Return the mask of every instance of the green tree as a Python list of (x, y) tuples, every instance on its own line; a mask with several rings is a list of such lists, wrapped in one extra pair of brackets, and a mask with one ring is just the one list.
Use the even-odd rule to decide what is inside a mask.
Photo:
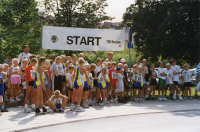
[(135, 45), (137, 54), (143, 57), (141, 58), (147, 58), (151, 62), (158, 62), (160, 56), (162, 60), (166, 59), (169, 60), (173, 58), (177, 59), (178, 62), (181, 63), (187, 62), (191, 64), (194, 64), (198, 62), (199, 44), (198, 46), (199, 40), (199, 1), (186, 1), (182, 0), (178, 1), (163, 1), (165, 0), (149, 2), (148, 1), (144, 2), (137, 0), (135, 4), (133, 4), (129, 7), (127, 9), (123, 16), (123, 21), (122, 26), (127, 26), (131, 27), (132, 31), (136, 33), (134, 37)]

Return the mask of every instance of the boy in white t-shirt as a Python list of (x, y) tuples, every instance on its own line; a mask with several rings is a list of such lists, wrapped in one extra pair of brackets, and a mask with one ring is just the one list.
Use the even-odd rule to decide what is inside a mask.
[(174, 97), (172, 98), (176, 99), (175, 92), (176, 89), (176, 94), (180, 95), (179, 96), (179, 100), (181, 100), (182, 102), (183, 99), (180, 94), (180, 90), (179, 90), (178, 86), (180, 82), (179, 77), (181, 73), (181, 70), (179, 66), (177, 65), (176, 64), (176, 60), (172, 59), (171, 62), (172, 64), (171, 69), (173, 72), (174, 86), (173, 95)]
[[(166, 87), (166, 76), (167, 76), (165, 68), (163, 68), (163, 62), (161, 62), (159, 63), (160, 67), (158, 69), (158, 73), (159, 83), (158, 96), (159, 94), (158, 100), (163, 101), (161, 100), (165, 101), (167, 100), (164, 96), (164, 91)], [(162, 90), (162, 99), (160, 95), (160, 94), (160, 90)]]
[(72, 100), (73, 90), (73, 83), (71, 79), (71, 76), (74, 70), (74, 65), (70, 65), (69, 67), (69, 71), (70, 72), (66, 73), (66, 79), (67, 85), (68, 89), (67, 87), (68, 91), (68, 98), (70, 104)]
[(188, 98), (192, 100), (193, 98), (191, 96), (191, 81), (193, 83), (192, 77), (192, 73), (189, 69), (188, 70), (189, 66), (186, 62), (186, 64), (184, 64), (184, 69), (186, 69), (182, 71), (182, 82), (184, 82), (185, 92), (184, 100), (185, 99), (189, 99), (187, 98), (188, 94), (188, 89), (189, 91), (190, 97)]
[(174, 82), (173, 84), (173, 71), (171, 69), (171, 65), (172, 64), (168, 63), (166, 65), (167, 68), (166, 71), (165, 71), (167, 75), (166, 82), (167, 88), (166, 86), (165, 92), (165, 96), (169, 87), (170, 92), (170, 96), (172, 100), (174, 100), (173, 95), (173, 88), (174, 90), (173, 86)]

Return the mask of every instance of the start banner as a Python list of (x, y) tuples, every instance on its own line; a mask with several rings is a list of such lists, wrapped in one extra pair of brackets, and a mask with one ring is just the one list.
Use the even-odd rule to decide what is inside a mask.
[(124, 37), (125, 31), (123, 30), (100, 29), (78, 28), (63, 27), (43, 26), (43, 27), (43, 33), (42, 48), (45, 49), (65, 50), (87, 51), (124, 51)]

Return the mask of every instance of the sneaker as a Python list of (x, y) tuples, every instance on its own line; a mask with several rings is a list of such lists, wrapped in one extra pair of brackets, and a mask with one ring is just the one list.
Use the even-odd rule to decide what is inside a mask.
[(31, 112), (35, 112), (36, 111), (36, 107), (32, 108), (31, 107)]
[(162, 101), (162, 98), (160, 97), (157, 98), (159, 99), (157, 100)]
[(194, 99), (190, 96), (189, 99), (192, 100)]
[(74, 105), (70, 105), (70, 109), (72, 112), (74, 108), (75, 110), (75, 106)]
[(163, 102), (164, 101), (168, 101), (167, 100), (165, 97), (162, 97)]
[(104, 101), (101, 103), (99, 103), (100, 106), (104, 106)]
[(183, 99), (180, 95), (179, 100), (182, 101), (183, 101)]
[(199, 98), (199, 96), (198, 95), (194, 95), (195, 98)]
[(176, 97), (174, 93), (173, 98), (175, 101), (176, 99)]
[(35, 115), (44, 115), (45, 113), (39, 110), (41, 109), (37, 108), (35, 111)]
[(111, 103), (115, 102), (113, 100), (113, 98), (111, 98), (110, 103)]
[(107, 101), (105, 101), (105, 104), (111, 104)]
[(188, 99), (185, 95), (183, 98), (184, 100), (188, 100)]
[(113, 99), (114, 103), (117, 103), (117, 100), (119, 99), (115, 98), (114, 97), (114, 101)]
[(68, 102), (66, 106), (70, 106), (70, 102)]
[(26, 113), (30, 113), (29, 109), (27, 108), (25, 108), (24, 111)]
[(141, 103), (143, 102), (142, 99), (138, 99), (138, 102)]
[(66, 110), (62, 108), (61, 109), (60, 107), (59, 112), (64, 112)]
[(24, 94), (23, 93), (19, 93), (21, 94), (18, 96), (23, 98), (24, 96)]
[(179, 99), (179, 96), (177, 95), (176, 94), (176, 98)]
[(76, 112), (85, 112), (85, 110), (81, 107), (77, 107), (76, 110)]
[(16, 97), (16, 100), (19, 101), (20, 101), (19, 97)]
[(10, 102), (14, 102), (14, 99), (12, 98), (10, 98)]
[(47, 110), (44, 106), (43, 111), (46, 115), (47, 111)]
[(81, 106), (84, 108), (89, 108), (89, 107), (86, 103)]
[(2, 111), (0, 112), (7, 112), (9, 111), (5, 108), (0, 110)]

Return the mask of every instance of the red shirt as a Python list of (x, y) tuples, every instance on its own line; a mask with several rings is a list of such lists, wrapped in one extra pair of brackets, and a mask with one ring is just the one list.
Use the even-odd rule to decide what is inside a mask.
[(28, 79), (28, 82), (35, 81), (35, 68), (31, 66), (27, 66), (25, 69), (25, 77), (29, 78)]
[(108, 75), (109, 73), (110, 83), (112, 85), (117, 85), (116, 80), (117, 82), (117, 74), (116, 69), (112, 70), (113, 69), (110, 69)]

